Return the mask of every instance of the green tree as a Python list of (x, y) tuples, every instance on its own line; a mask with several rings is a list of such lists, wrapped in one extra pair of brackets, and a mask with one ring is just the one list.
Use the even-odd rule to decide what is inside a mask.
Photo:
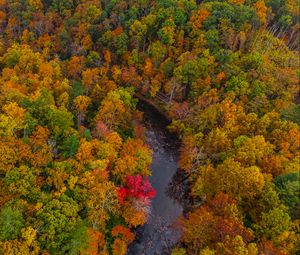
[(72, 157), (76, 154), (80, 144), (80, 142), (77, 135), (75, 134), (73, 134), (63, 139), (62, 143), (59, 148), (61, 151), (62, 155), (66, 158), (68, 158)]
[(53, 106), (49, 108), (47, 113), (46, 114), (46, 118), (48, 122), (48, 124), (53, 133), (53, 134), (56, 139), (62, 135), (64, 135), (67, 130), (72, 127), (74, 123), (73, 120), (73, 115), (64, 107), (57, 108)]
[(6, 207), (3, 207), (0, 213), (0, 241), (6, 240), (10, 240), (15, 239), (19, 237), (21, 233), (21, 230), (25, 223), (21, 212), (9, 206), (4, 206)]
[(274, 182), (276, 186), (276, 189), (280, 198), (280, 199), (285, 205), (289, 207), (292, 216), (296, 218), (300, 211), (300, 185), (299, 172), (293, 172), (291, 173), (283, 174), (275, 178)]
[(289, 215), (286, 211), (286, 207), (278, 207), (280, 208), (275, 208), (266, 213), (262, 213), (262, 218), (260, 222), (254, 226), (258, 233), (263, 236), (271, 240), (273, 240), (285, 231), (289, 231), (291, 228), (291, 220)]
[(36, 214), (38, 220), (36, 224), (41, 224), (42, 230), (38, 240), (41, 244), (41, 248), (45, 248), (55, 254), (65, 254), (61, 249), (63, 246), (68, 244), (72, 238), (72, 234), (74, 233), (76, 226), (79, 222), (79, 215), (78, 217), (79, 208), (78, 204), (74, 200), (70, 198), (63, 194), (58, 201), (58, 199), (54, 199), (45, 204)]
[(88, 237), (87, 232), (88, 228), (85, 226), (84, 222), (80, 222), (78, 223), (77, 223), (70, 235), (70, 238), (66, 244), (62, 247), (62, 251), (66, 253), (71, 255), (75, 255), (82, 254), (88, 246)]
[(71, 14), (71, 10), (74, 8), (74, 4), (73, 0), (66, 0), (62, 1), (58, 0), (52, 0), (51, 7), (54, 11), (58, 12), (60, 15), (65, 16), (69, 16)]

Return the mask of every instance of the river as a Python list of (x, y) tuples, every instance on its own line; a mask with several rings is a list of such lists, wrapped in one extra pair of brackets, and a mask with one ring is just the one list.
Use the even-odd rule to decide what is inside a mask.
[(153, 160), (151, 166), (152, 176), (148, 179), (156, 191), (156, 195), (152, 202), (151, 212), (147, 223), (136, 230), (136, 240), (130, 245), (127, 255), (159, 255), (170, 254), (171, 248), (179, 241), (180, 233), (178, 228), (174, 228), (174, 224), (177, 218), (182, 215), (186, 207), (183, 201), (187, 201), (184, 198), (188, 192), (186, 183), (181, 181), (185, 178), (179, 170), (177, 164), (179, 143), (178, 139), (167, 132), (166, 126), (168, 125), (167, 121), (154, 109), (142, 103), (139, 103), (138, 109), (144, 112), (144, 124), (146, 128), (146, 143), (150, 145), (153, 151)]

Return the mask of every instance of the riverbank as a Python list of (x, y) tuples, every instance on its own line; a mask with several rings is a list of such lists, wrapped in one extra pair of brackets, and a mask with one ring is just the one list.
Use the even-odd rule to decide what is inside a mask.
[[(134, 94), (135, 97), (139, 99), (140, 102), (142, 102), (146, 107), (146, 105), (152, 109), (152, 111), (154, 111), (159, 115), (161, 119), (170, 124), (172, 120), (170, 116), (157, 104), (152, 100), (150, 99), (148, 99), (143, 95), (140, 93), (138, 92)], [(141, 107), (142, 104), (140, 103), (140, 108)]]

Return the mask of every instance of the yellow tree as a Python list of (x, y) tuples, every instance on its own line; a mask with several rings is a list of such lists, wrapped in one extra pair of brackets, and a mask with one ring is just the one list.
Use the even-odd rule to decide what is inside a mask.
[(84, 120), (85, 114), (86, 116), (87, 109), (91, 102), (91, 99), (89, 97), (85, 96), (79, 96), (74, 99), (74, 104), (75, 108), (77, 111), (77, 123), (78, 129), (80, 128), (81, 124)]

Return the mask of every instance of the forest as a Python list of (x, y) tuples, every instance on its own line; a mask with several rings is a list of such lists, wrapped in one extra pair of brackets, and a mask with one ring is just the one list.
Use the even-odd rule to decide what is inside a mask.
[(178, 166), (189, 182), (192, 207), (173, 223), (182, 233), (179, 241), (172, 249), (170, 255), (300, 255), (300, 93), (299, 89), (300, 63), (299, 0), (40, 0), (0, 0), (0, 255), (131, 255), (127, 249), (135, 239), (135, 230), (146, 224), (151, 212), (151, 202), (157, 194), (149, 181), (153, 151), (146, 141), (143, 114), (137, 106), (140, 97), (151, 102), (171, 120), (168, 130), (180, 139)]

